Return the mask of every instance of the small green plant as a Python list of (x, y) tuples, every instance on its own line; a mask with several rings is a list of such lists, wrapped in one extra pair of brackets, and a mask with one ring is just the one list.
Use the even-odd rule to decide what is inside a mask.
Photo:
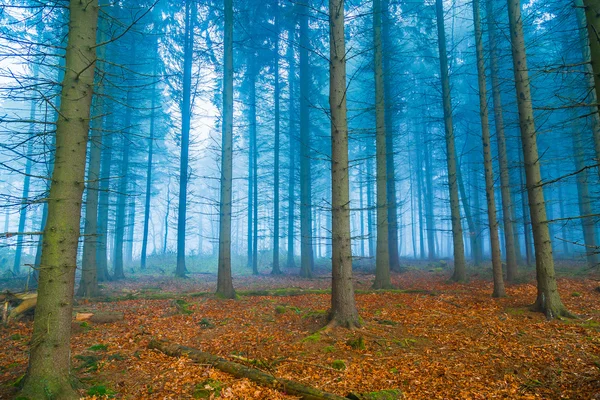
[(316, 332), (302, 339), (302, 342), (310, 342), (314, 343), (320, 341), (321, 337), (319, 332)]
[(573, 297), (581, 297), (581, 293), (577, 292), (572, 292), (571, 295)]
[(329, 346), (327, 346), (322, 350), (326, 353), (330, 353), (335, 351), (335, 346), (331, 345)]
[(79, 326), (85, 330), (90, 329), (90, 326), (88, 322), (86, 321), (84, 321), (80, 323)]
[(89, 350), (94, 351), (105, 351), (108, 349), (108, 345), (104, 344), (96, 344), (89, 347)]
[(93, 355), (76, 355), (74, 358), (78, 360), (82, 361), (82, 363), (77, 369), (79, 370), (84, 369), (89, 372), (90, 371), (97, 371), (98, 369), (98, 363), (99, 359), (97, 356)]
[(352, 339), (347, 341), (347, 344), (354, 349), (359, 350), (365, 350), (366, 348), (365, 342), (363, 337), (361, 336), (360, 336), (356, 339)]
[(275, 312), (278, 314), (283, 314), (287, 311), (286, 307), (282, 305), (279, 305), (275, 307)]
[(392, 368), (391, 368), (389, 372), (393, 374), (397, 374), (398, 373), (398, 369), (394, 367)]
[(184, 300), (180, 299), (174, 300), (174, 304), (178, 311), (182, 314), (188, 315), (193, 313), (193, 311), (189, 308), (189, 304)]
[(193, 392), (193, 398), (198, 399), (206, 399), (213, 398), (213, 393), (215, 398), (216, 397), (220, 396), (221, 391), (223, 387), (222, 383), (216, 380), (212, 379), (207, 379), (201, 383), (196, 385)]
[(122, 361), (126, 359), (126, 358), (123, 354), (119, 353), (116, 353), (109, 356), (108, 359), (112, 361), (112, 360), (117, 361)]
[(19, 340), (23, 338), (23, 336), (19, 334), (14, 334), (10, 336), (10, 339), (15, 341)]
[(346, 363), (342, 360), (334, 360), (331, 365), (333, 369), (339, 370), (342, 371), (346, 369)]
[(378, 323), (383, 325), (394, 326), (398, 325), (398, 323), (394, 321), (390, 320), (385, 320), (379, 320)]
[(214, 323), (209, 319), (207, 318), (202, 318), (199, 323), (200, 327), (203, 329), (211, 329), (215, 327)]
[(403, 338), (405, 339), (395, 340), (395, 341), (400, 347), (405, 348), (410, 348), (411, 346), (412, 345), (418, 341), (416, 339), (408, 338)]
[(327, 315), (327, 311), (325, 310), (313, 310), (306, 312), (303, 318), (321, 318), (326, 316)]
[(97, 397), (103, 396), (101, 397), (107, 396), (105, 397), (112, 398), (117, 393), (104, 385), (95, 385), (88, 389), (87, 394), (90, 396), (99, 396)]

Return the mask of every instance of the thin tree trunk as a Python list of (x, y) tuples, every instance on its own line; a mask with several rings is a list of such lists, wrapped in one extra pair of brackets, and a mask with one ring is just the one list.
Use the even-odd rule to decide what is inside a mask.
[[(131, 264), (133, 260), (133, 246), (135, 226), (135, 196), (133, 195), (130, 199), (128, 206), (127, 219), (127, 236), (125, 250), (125, 261), (127, 265)], [(135, 178), (131, 180), (130, 188), (130, 192), (134, 193), (136, 185)]]
[[(288, 221), (287, 244), (287, 258), (286, 265), (288, 269), (295, 268), (294, 252), (295, 210), (295, 197), (296, 153), (297, 149), (296, 132), (294, 95), (295, 69), (295, 57), (293, 44), (294, 40), (290, 40), (287, 51), (288, 69), (289, 111), (289, 131), (288, 135), (289, 145), (288, 189)], [(295, 38), (295, 21), (289, 31), (289, 38)]]
[(305, 5), (301, 5), (300, 8), (300, 123), (300, 175), (301, 197), (301, 266), (300, 275), (305, 278), (312, 277), (313, 250), (312, 246), (311, 199), (311, 173), (310, 150), (309, 91), (310, 82), (309, 57), (308, 51), (309, 45), (309, 29), (308, 18), (309, 8)]
[(177, 242), (177, 261), (175, 275), (179, 277), (185, 277), (187, 272), (185, 263), (186, 241), (187, 196), (190, 134), (191, 110), (192, 105), (191, 100), (191, 90), (192, 68), (194, 41), (194, 23), (197, 10), (195, 3), (190, 0), (186, 0), (185, 5), (185, 12), (186, 16), (185, 25), (184, 57), (183, 78), (183, 100), (181, 106), (182, 123), (180, 165), (178, 211)]
[(170, 188), (170, 175), (168, 180), (167, 187), (167, 194), (166, 198), (167, 200), (165, 214), (164, 223), (163, 221), (164, 229), (163, 246), (162, 253), (164, 256), (167, 252), (168, 241), (169, 225), (169, 218), (171, 205)]
[(490, 60), (490, 70), (496, 137), (497, 143), (498, 161), (500, 172), (501, 193), (506, 261), (506, 277), (508, 282), (513, 282), (516, 277), (519, 257), (516, 256), (520, 253), (519, 242), (515, 240), (515, 233), (514, 222), (512, 218), (515, 212), (512, 200), (504, 126), (503, 111), (500, 89), (498, 52), (497, 48), (496, 31), (496, 24), (492, 0), (486, 0), (487, 22), (489, 40)]
[(272, 274), (277, 275), (281, 274), (279, 263), (280, 219), (280, 127), (280, 84), (279, 61), (279, 34), (280, 16), (279, 3), (277, 2), (277, 8), (275, 12), (275, 47), (274, 51), (275, 55), (274, 66), (274, 110), (275, 114), (274, 141), (274, 190), (273, 219), (274, 223), (273, 230), (273, 249)]
[(415, 133), (415, 141), (416, 163), (416, 168), (418, 211), (419, 235), (419, 258), (423, 259), (425, 256), (425, 242), (424, 233), (423, 210), (423, 183), (422, 185), (423, 178), (423, 174), (422, 167), (423, 165), (421, 149), (421, 139), (420, 130), (416, 128)]
[(394, 114), (392, 111), (392, 72), (391, 63), (392, 49), (390, 29), (391, 22), (389, 17), (390, 13), (389, 8), (389, 0), (383, 0), (381, 16), (382, 56), (382, 63), (384, 86), (384, 101), (385, 111), (384, 116), (386, 140), (386, 168), (388, 211), (388, 234), (389, 256), (390, 269), (394, 271), (400, 270), (399, 247), (398, 208), (396, 190), (394, 151)]
[[(102, 135), (102, 155), (99, 188), (98, 211), (97, 246), (97, 253), (96, 257), (97, 267), (97, 278), (99, 282), (103, 282), (111, 280), (108, 270), (108, 229), (110, 205), (110, 183), (113, 148), (113, 133), (106, 133)], [(107, 127), (112, 123), (113, 118), (107, 116)]]
[(374, 228), (375, 225), (373, 219), (374, 192), (373, 187), (373, 160), (370, 155), (367, 161), (367, 216), (368, 238), (369, 257), (375, 257), (375, 243), (376, 231)]
[(444, 24), (444, 13), (442, 0), (436, 0), (436, 14), (438, 34), (438, 41), (440, 60), (440, 65), (444, 115), (445, 133), (447, 156), (448, 180), (452, 229), (454, 264), (454, 272), (452, 278), (455, 281), (464, 281), (466, 278), (466, 267), (463, 238), (463, 232), (461, 223), (460, 208), (457, 177), (457, 160), (453, 127), (451, 98), (449, 77), (448, 72), (448, 61), (446, 47), (446, 42)]
[(425, 163), (425, 171), (428, 171), (425, 175), (425, 214), (427, 235), (428, 251), (428, 260), (433, 261), (436, 257), (436, 242), (435, 231), (434, 208), (434, 199), (432, 177), (433, 173), (431, 165), (431, 155), (429, 145), (429, 143), (426, 139), (423, 144), (424, 145)]
[(480, 6), (479, 0), (473, 0), (473, 17), (475, 34), (479, 97), (480, 113), (482, 132), (482, 139), (484, 162), (486, 193), (487, 209), (490, 237), (490, 244), (492, 260), (493, 279), (494, 283), (493, 297), (502, 297), (506, 295), (503, 278), (502, 266), (499, 239), (494, 186), (493, 161), (492, 157), (487, 97), (487, 91), (485, 73), (485, 66), (483, 42), (483, 33), (481, 25)]
[(529, 200), (536, 257), (536, 268), (538, 295), (533, 309), (543, 312), (549, 319), (571, 315), (562, 303), (558, 292), (554, 268), (554, 262), (552, 254), (552, 246), (548, 227), (540, 166), (530, 89), (530, 85), (524, 39), (520, 4), (520, 0), (508, 0), (508, 9), (511, 37), (513, 65), (516, 88), (523, 153), (525, 164), (527, 191)]
[(220, 194), (220, 214), (219, 237), (219, 255), (217, 289), (217, 295), (226, 298), (235, 298), (235, 292), (233, 287), (231, 271), (231, 231), (232, 197), (232, 178), (233, 162), (232, 158), (233, 148), (233, 0), (224, 0), (224, 11), (225, 15), (224, 36), (223, 114), (222, 137), (221, 175)]
[(92, 126), (90, 132), (90, 155), (88, 169), (87, 182), (84, 233), (85, 233), (83, 248), (82, 267), (82, 271), (77, 296), (84, 297), (95, 297), (99, 292), (98, 283), (97, 252), (97, 239), (96, 235), (98, 227), (98, 210), (99, 184), (101, 161), (101, 145), (103, 134), (104, 107), (103, 88), (102, 83), (99, 83), (98, 90), (98, 95), (95, 99), (95, 117), (92, 121)]
[(382, 43), (381, 36), (381, 21), (382, 15), (381, 0), (373, 0), (374, 62), (376, 130), (376, 170), (377, 176), (376, 180), (377, 188), (377, 239), (375, 280), (372, 287), (376, 289), (383, 289), (391, 287), (390, 272), (389, 233), (388, 204), (387, 152), (386, 143), (385, 108)]
[(123, 257), (123, 249), (125, 230), (126, 210), (128, 194), (127, 193), (129, 173), (129, 162), (131, 143), (130, 130), (132, 109), (131, 106), (132, 88), (130, 88), (127, 93), (125, 122), (124, 120), (125, 131), (123, 133), (122, 157), (121, 162), (117, 207), (115, 226), (113, 255), (113, 269), (114, 267), (113, 278), (116, 280), (125, 278), (124, 274)]
[[(583, 0), (583, 4), (585, 8), (585, 19), (587, 27), (589, 50), (585, 55), (585, 61), (590, 60), (595, 96), (590, 96), (593, 103), (597, 103), (600, 98), (600, 0)], [(596, 106), (595, 124), (593, 132), (594, 145), (596, 156), (596, 160), (600, 161), (600, 114), (600, 106)], [(575, 0), (575, 3), (578, 8), (581, 6), (581, 0)], [(580, 24), (583, 18), (579, 17)], [(600, 167), (597, 172), (600, 174)]]
[(344, 0), (329, 0), (330, 56), (329, 64), (330, 72), (330, 94), (329, 98), (331, 121), (332, 166), (331, 170), (332, 202), (332, 290), (331, 307), (329, 318), (333, 324), (349, 328), (361, 326), (355, 302), (354, 291), (352, 279), (352, 261), (350, 221), (349, 171), (348, 158), (348, 134), (346, 92), (346, 57), (344, 27)]
[(81, 204), (84, 185), (87, 144), (94, 79), (96, 52), (95, 48), (98, 13), (97, 0), (85, 2), (73, 0), (69, 4), (70, 18), (66, 58), (65, 76), (62, 85), (60, 115), (57, 122), (55, 164), (48, 202), (48, 218), (43, 238), (44, 242), (41, 263), (44, 267), (40, 271), (37, 302), (31, 344), (28, 370), (19, 396), (34, 399), (50, 398), (79, 399), (78, 394), (71, 388), (70, 371), (70, 337), (78, 242), (80, 233)]
[[(151, 109), (149, 135), (148, 142), (148, 152), (145, 195), (144, 212), (144, 221), (141, 256), (141, 269), (146, 270), (148, 234), (148, 228), (149, 224), (152, 186), (153, 161), (155, 128), (156, 100), (157, 94), (156, 87), (158, 59), (158, 41), (156, 44), (156, 55), (154, 59), (153, 79), (155, 80), (153, 84), (151, 94), (152, 98), (151, 103)], [(156, 247), (153, 248), (156, 252)]]

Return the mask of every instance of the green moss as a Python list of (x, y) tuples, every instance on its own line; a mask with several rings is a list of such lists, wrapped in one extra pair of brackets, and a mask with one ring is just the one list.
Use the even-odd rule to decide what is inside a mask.
[(108, 349), (108, 345), (104, 344), (96, 344), (89, 347), (89, 350), (94, 351), (105, 351)]
[(328, 312), (325, 310), (310, 310), (303, 315), (303, 318), (321, 318), (327, 316)]
[(14, 334), (10, 336), (10, 339), (15, 341), (19, 340), (23, 338), (23, 336), (19, 334)]
[(397, 389), (389, 389), (375, 392), (363, 393), (360, 394), (352, 393), (347, 396), (349, 399), (356, 400), (397, 400), (402, 398), (402, 392)]
[(390, 320), (379, 320), (378, 323), (383, 325), (394, 326), (398, 325), (398, 323), (394, 321)]
[(326, 353), (330, 353), (335, 351), (335, 346), (331, 345), (332, 346), (327, 346), (322, 350)]
[(214, 323), (209, 319), (207, 318), (202, 318), (199, 323), (200, 327), (203, 329), (211, 329), (215, 327)]
[(331, 365), (333, 369), (339, 370), (342, 371), (346, 369), (346, 363), (342, 360), (334, 360)]
[(175, 306), (180, 313), (182, 314), (189, 315), (193, 313), (193, 311), (189, 309), (190, 305), (184, 300), (180, 299), (176, 299), (174, 302)]
[(403, 348), (409, 348), (418, 341), (416, 339), (408, 338), (403, 338), (405, 339), (394, 340), (394, 342)]
[(212, 379), (208, 379), (199, 384), (196, 385), (193, 391), (193, 398), (198, 399), (208, 399), (220, 396), (221, 391), (223, 387), (222, 383), (216, 380)]
[(320, 341), (321, 337), (319, 332), (316, 332), (302, 339), (302, 342), (310, 342), (314, 343)]
[(74, 358), (83, 362), (82, 363), (79, 367), (76, 368), (79, 370), (84, 369), (87, 371), (97, 371), (98, 369), (98, 363), (99, 359), (97, 356), (93, 355), (76, 355)]
[(90, 396), (100, 396), (104, 397), (113, 398), (116, 393), (116, 392), (108, 388), (104, 385), (96, 385), (87, 390), (87, 394)]
[(365, 350), (366, 348), (365, 342), (363, 337), (359, 336), (358, 338), (349, 340), (345, 343), (354, 349), (359, 350)]
[(112, 361), (112, 360), (117, 361), (122, 361), (126, 359), (126, 358), (123, 354), (119, 353), (116, 353), (109, 356), (108, 359)]
[(283, 314), (287, 311), (286, 307), (282, 305), (279, 305), (275, 307), (275, 312), (278, 314)]

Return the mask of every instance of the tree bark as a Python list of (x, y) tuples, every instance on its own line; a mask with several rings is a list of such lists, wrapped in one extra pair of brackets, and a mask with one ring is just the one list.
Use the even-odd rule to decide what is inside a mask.
[(514, 214), (514, 209), (512, 200), (504, 126), (503, 111), (500, 89), (499, 68), (496, 34), (496, 24), (492, 0), (486, 0), (487, 23), (489, 40), (490, 60), (490, 70), (496, 137), (497, 143), (498, 161), (500, 172), (501, 193), (505, 248), (506, 266), (506, 278), (508, 282), (513, 282), (516, 277), (518, 266), (519, 243), (515, 239), (515, 233), (514, 222), (512, 218)]
[(530, 85), (524, 39), (520, 4), (520, 0), (508, 0), (508, 9), (514, 74), (519, 113), (519, 117), (527, 187), (536, 258), (537, 287), (538, 291), (534, 309), (543, 312), (548, 319), (571, 315), (564, 306), (559, 296), (554, 269), (554, 262), (552, 252), (552, 246), (548, 227), (540, 167), (540, 163), (530, 90)]
[(313, 250), (312, 246), (311, 195), (311, 177), (310, 144), (309, 97), (310, 76), (308, 55), (309, 42), (308, 38), (309, 32), (308, 16), (309, 10), (308, 5), (300, 5), (300, 102), (300, 171), (301, 203), (300, 207), (301, 215), (301, 266), (300, 275), (305, 278), (312, 277)]
[[(287, 258), (286, 265), (289, 270), (295, 267), (294, 250), (295, 213), (296, 159), (297, 143), (296, 136), (296, 119), (294, 95), (294, 89), (296, 70), (295, 54), (294, 49), (293, 40), (290, 40), (287, 48), (288, 69), (289, 113), (289, 131), (288, 135), (289, 145), (288, 189), (288, 221), (287, 244)], [(296, 27), (295, 20), (289, 30), (289, 38), (295, 38)]]
[(346, 55), (344, 29), (344, 0), (329, 0), (329, 18), (330, 50), (329, 69), (330, 75), (329, 100), (331, 120), (331, 149), (332, 165), (331, 169), (332, 219), (332, 297), (329, 317), (332, 323), (347, 328), (352, 328), (361, 326), (356, 308), (352, 278), (352, 261), (350, 221), (349, 171), (348, 158), (348, 133), (346, 91)]
[(273, 254), (272, 269), (271, 274), (278, 275), (282, 273), (280, 269), (279, 263), (280, 221), (280, 130), (280, 83), (279, 60), (279, 44), (280, 22), (280, 15), (279, 4), (277, 0), (275, 14), (275, 46), (274, 53), (275, 57), (274, 64), (274, 111), (275, 115), (274, 126), (274, 183), (273, 196), (274, 200), (273, 207), (273, 218), (274, 222), (273, 231)]
[(223, 115), (220, 196), (219, 252), (217, 286), (217, 295), (226, 298), (235, 298), (231, 272), (231, 227), (232, 205), (232, 176), (233, 162), (232, 158), (233, 148), (233, 0), (224, 0), (224, 11), (225, 15), (224, 36)]
[(86, 157), (96, 57), (96, 33), (98, 14), (98, 5), (96, 0), (85, 1), (71, 0), (69, 7), (70, 11), (65, 74), (62, 84), (61, 105), (56, 128), (56, 143), (55, 164), (48, 201), (48, 217), (45, 229), (38, 290), (38, 296), (31, 342), (29, 365), (20, 396), (35, 399), (49, 398), (78, 399), (77, 393), (72, 389), (70, 379), (70, 335), (78, 244), (80, 233), (81, 203), (84, 186)]
[(482, 140), (484, 161), (487, 209), (490, 237), (490, 243), (492, 259), (493, 280), (494, 282), (493, 297), (502, 297), (506, 295), (503, 278), (496, 209), (494, 186), (493, 163), (491, 149), (490, 131), (489, 122), (487, 96), (487, 90), (485, 74), (485, 65), (483, 43), (483, 33), (481, 25), (480, 6), (479, 0), (473, 0), (473, 17), (475, 34), (479, 97), (480, 115), (482, 130)]
[(377, 239), (375, 280), (372, 288), (379, 289), (386, 289), (391, 287), (390, 272), (389, 232), (388, 199), (387, 157), (385, 115), (385, 99), (383, 69), (383, 62), (381, 30), (381, 21), (382, 15), (381, 0), (373, 0), (373, 16), (374, 70), (375, 90), (376, 154), (377, 218)]
[(185, 263), (186, 241), (187, 195), (188, 178), (191, 111), (192, 104), (191, 97), (192, 66), (194, 42), (194, 23), (197, 10), (195, 3), (190, 0), (185, 0), (185, 30), (184, 53), (183, 80), (183, 100), (181, 106), (182, 123), (181, 134), (181, 145), (179, 177), (178, 221), (177, 232), (177, 261), (175, 273), (176, 277), (185, 277), (187, 272)]
[(438, 34), (438, 44), (439, 50), (442, 91), (447, 159), (448, 178), (453, 244), (454, 266), (454, 272), (452, 278), (455, 281), (462, 281), (466, 280), (466, 265), (464, 252), (463, 233), (461, 222), (457, 177), (457, 171), (455, 143), (453, 127), (452, 108), (448, 67), (445, 32), (444, 25), (444, 13), (442, 0), (436, 0), (436, 14)]
[[(600, 97), (600, 0), (583, 0), (583, 4), (585, 8), (585, 18), (588, 35), (589, 52), (584, 59), (591, 61), (591, 70), (593, 78), (594, 96), (590, 96), (593, 103), (597, 102)], [(600, 125), (598, 122), (600, 119), (600, 106), (596, 106), (596, 116), (595, 114), (596, 125), (593, 131), (594, 147), (597, 161), (600, 160)], [(577, 6), (581, 6), (581, 0), (575, 0)], [(600, 167), (597, 172), (600, 174)], [(580, 22), (583, 19), (578, 18)]]

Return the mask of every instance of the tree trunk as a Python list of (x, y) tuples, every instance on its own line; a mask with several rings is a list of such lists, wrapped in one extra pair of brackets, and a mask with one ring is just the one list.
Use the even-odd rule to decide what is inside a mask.
[(194, 23), (197, 10), (196, 4), (190, 0), (185, 0), (185, 29), (184, 52), (183, 81), (183, 100), (181, 106), (182, 123), (180, 165), (179, 171), (180, 175), (179, 184), (178, 215), (177, 238), (177, 261), (175, 273), (176, 277), (185, 277), (187, 272), (185, 263), (186, 241), (187, 196), (188, 176), (191, 109), (192, 105), (191, 98), (192, 62), (193, 58), (194, 38)]
[(443, 102), (445, 133), (447, 156), (448, 180), (453, 241), (454, 271), (452, 278), (455, 281), (464, 281), (466, 278), (466, 267), (464, 251), (463, 232), (461, 223), (459, 197), (458, 191), (456, 154), (455, 145), (452, 116), (452, 109), (449, 78), (448, 71), (448, 65), (444, 24), (444, 13), (442, 0), (436, 0), (436, 14), (438, 34), (438, 43), (439, 49), (441, 78)]
[(368, 237), (368, 241), (369, 257), (375, 257), (375, 244), (376, 232), (374, 228), (375, 225), (373, 219), (374, 192), (373, 187), (373, 160), (370, 154), (367, 163), (367, 217)]
[[(288, 269), (295, 268), (294, 252), (295, 210), (295, 194), (296, 156), (297, 146), (296, 133), (295, 106), (294, 97), (295, 67), (294, 40), (290, 40), (287, 52), (288, 68), (289, 112), (289, 131), (288, 135), (289, 145), (288, 191), (288, 221), (287, 244), (287, 258), (286, 265)], [(295, 35), (296, 27), (294, 22), (289, 30), (289, 37), (295, 39)]]
[[(597, 103), (600, 98), (600, 0), (583, 0), (583, 4), (585, 8), (585, 19), (587, 27), (588, 37), (588, 41), (590, 52), (586, 54), (585, 61), (590, 60), (594, 86), (595, 90), (595, 96), (591, 96), (592, 103)], [(596, 121), (595, 128), (593, 132), (594, 145), (597, 161), (600, 160), (600, 124), (597, 123), (600, 118), (600, 106), (596, 106)], [(581, 0), (576, 0), (576, 6), (581, 6)], [(583, 19), (578, 18), (580, 22)], [(600, 175), (600, 167), (598, 171)]]
[(425, 172), (426, 170), (425, 179), (425, 214), (427, 235), (428, 253), (428, 258), (431, 262), (436, 258), (435, 235), (434, 204), (434, 199), (432, 178), (433, 172), (431, 164), (431, 158), (432, 156), (429, 150), (429, 143), (426, 139), (423, 144), (425, 159)]
[[(99, 81), (97, 90), (98, 94), (95, 98), (95, 117), (92, 121), (92, 127), (90, 131), (90, 155), (88, 168), (84, 232), (85, 234), (83, 248), (82, 265), (82, 272), (79, 287), (77, 292), (77, 296), (84, 297), (95, 297), (99, 292), (98, 283), (97, 252), (97, 239), (96, 235), (98, 228), (98, 194), (101, 162), (101, 145), (103, 134), (104, 107), (103, 84)], [(102, 47), (98, 53), (104, 53)], [(98, 57), (102, 60), (102, 54)]]
[[(144, 208), (144, 221), (141, 256), (141, 269), (146, 270), (148, 234), (149, 226), (152, 185), (153, 162), (154, 144), (155, 119), (156, 99), (157, 95), (156, 80), (153, 84), (151, 94), (152, 98), (151, 103), (151, 109), (149, 135), (148, 142), (148, 153), (146, 179), (146, 184)], [(156, 54), (154, 60), (153, 78), (157, 80), (158, 52), (158, 41), (155, 45)], [(153, 250), (156, 251), (156, 246)]]
[(494, 286), (493, 297), (502, 297), (506, 295), (503, 278), (497, 219), (494, 187), (493, 162), (491, 148), (490, 132), (488, 110), (486, 81), (485, 74), (485, 65), (483, 43), (483, 33), (481, 25), (480, 6), (479, 0), (473, 0), (473, 17), (475, 34), (479, 97), (480, 115), (482, 130), (482, 139), (484, 162), (486, 191), (487, 209), (490, 237), (490, 244), (492, 259), (492, 265)]
[(232, 176), (233, 162), (232, 158), (233, 148), (233, 0), (225, 0), (224, 7), (225, 18), (224, 31), (224, 46), (223, 109), (222, 142), (220, 197), (219, 251), (217, 290), (217, 295), (226, 298), (235, 298), (235, 292), (233, 287), (231, 271), (231, 227), (232, 205)]
[[(133, 246), (135, 227), (135, 195), (132, 195), (129, 199), (127, 215), (127, 234), (125, 246), (125, 262), (127, 265), (131, 265), (133, 258)], [(135, 193), (136, 183), (136, 179), (135, 174), (131, 180), (129, 193)]]
[(538, 293), (534, 309), (545, 313), (546, 317), (550, 319), (563, 316), (571, 316), (564, 306), (560, 298), (557, 288), (551, 242), (547, 221), (539, 158), (531, 97), (520, 5), (520, 0), (508, 0), (508, 8), (511, 38), (514, 75), (516, 86), (523, 153), (525, 165), (526, 181), (536, 257), (536, 268)]
[(65, 76), (62, 83), (61, 106), (56, 128), (56, 143), (55, 164), (48, 202), (48, 218), (45, 230), (38, 291), (38, 298), (31, 341), (29, 364), (20, 397), (39, 399), (45, 398), (78, 399), (79, 395), (71, 388), (70, 373), (70, 335), (77, 254), (80, 231), (81, 204), (84, 185), (87, 144), (94, 79), (96, 52), (95, 48), (98, 8), (96, 0), (85, 2), (73, 0), (69, 4), (70, 18), (66, 58)]
[(331, 120), (331, 149), (332, 165), (331, 169), (332, 205), (332, 297), (329, 317), (333, 324), (349, 328), (361, 326), (355, 302), (354, 291), (352, 279), (352, 261), (350, 221), (349, 171), (348, 158), (348, 132), (346, 94), (346, 57), (344, 27), (344, 0), (329, 0), (330, 59), (329, 64), (330, 77), (329, 100)]
[[(108, 270), (108, 228), (110, 204), (110, 193), (109, 189), (110, 185), (113, 147), (113, 133), (105, 133), (102, 137), (102, 155), (99, 188), (98, 211), (97, 246), (97, 253), (96, 257), (97, 267), (97, 278), (99, 282), (103, 282), (111, 280)], [(110, 126), (113, 119), (109, 116), (106, 123)]]
[(419, 127), (415, 131), (415, 141), (416, 163), (417, 194), (418, 217), (419, 229), (419, 258), (423, 259), (425, 256), (425, 243), (424, 232), (423, 209), (423, 172), (422, 168), (423, 164), (421, 148), (421, 137)]
[(387, 157), (385, 115), (385, 109), (382, 44), (381, 35), (381, 21), (382, 15), (381, 0), (373, 0), (374, 62), (376, 129), (376, 160), (377, 210), (377, 240), (375, 280), (372, 288), (379, 289), (391, 288), (390, 271), (389, 234), (388, 201)]
[(384, 114), (386, 141), (386, 166), (388, 213), (388, 234), (389, 256), (390, 269), (394, 271), (400, 270), (399, 250), (398, 206), (397, 202), (395, 172), (394, 151), (394, 114), (392, 111), (392, 83), (391, 79), (392, 75), (391, 59), (392, 55), (392, 39), (389, 30), (391, 22), (389, 16), (389, 0), (383, 0), (381, 7), (382, 11), (381, 14), (380, 25), (382, 40), (382, 63), (384, 86), (384, 102), (385, 110)]
[(132, 138), (130, 134), (131, 118), (132, 110), (131, 106), (132, 88), (129, 88), (127, 94), (125, 119), (124, 123), (125, 129), (123, 133), (122, 157), (121, 162), (116, 218), (115, 223), (113, 258), (113, 269), (114, 267), (113, 278), (116, 280), (125, 278), (124, 274), (123, 255), (123, 249), (125, 230), (126, 210), (128, 194), (127, 193), (128, 186), (130, 150)]
[(313, 250), (312, 246), (311, 199), (311, 176), (310, 145), (309, 96), (310, 76), (308, 55), (309, 41), (309, 31), (308, 16), (309, 10), (306, 5), (300, 5), (300, 103), (300, 162), (301, 210), (301, 266), (300, 275), (305, 278), (312, 277)]
[(513, 282), (516, 277), (519, 257), (517, 257), (519, 243), (515, 239), (515, 233), (514, 222), (512, 218), (514, 214), (514, 209), (511, 194), (511, 187), (509, 173), (506, 143), (504, 128), (503, 111), (500, 89), (498, 52), (497, 48), (496, 33), (496, 23), (494, 15), (493, 4), (492, 0), (486, 0), (487, 22), (489, 40), (490, 60), (490, 70), (494, 112), (495, 127), (497, 144), (498, 160), (500, 175), (502, 207), (506, 261), (506, 278), (508, 282)]
[(281, 274), (279, 263), (280, 219), (280, 127), (280, 83), (279, 60), (279, 26), (280, 15), (279, 4), (277, 1), (275, 13), (275, 47), (274, 51), (275, 55), (274, 66), (274, 111), (275, 115), (274, 128), (274, 183), (273, 196), (274, 200), (273, 209), (273, 219), (274, 223), (273, 230), (273, 249), (272, 274), (277, 275)]
[[(21, 259), (23, 247), (23, 236), (21, 233), (25, 232), (25, 225), (26, 221), (28, 200), (30, 187), (30, 179), (33, 161), (32, 163), (33, 144), (35, 132), (34, 133), (35, 124), (32, 122), (29, 129), (27, 144), (27, 153), (25, 168), (23, 187), (21, 202), (21, 206), (19, 214), (19, 220), (17, 240), (13, 268), (13, 272), (15, 276), (20, 275)], [(30, 115), (30, 120), (35, 122), (36, 116), (36, 103), (31, 100)], [(39, 74), (39, 65), (36, 61), (33, 65), (33, 81), (37, 81)]]

